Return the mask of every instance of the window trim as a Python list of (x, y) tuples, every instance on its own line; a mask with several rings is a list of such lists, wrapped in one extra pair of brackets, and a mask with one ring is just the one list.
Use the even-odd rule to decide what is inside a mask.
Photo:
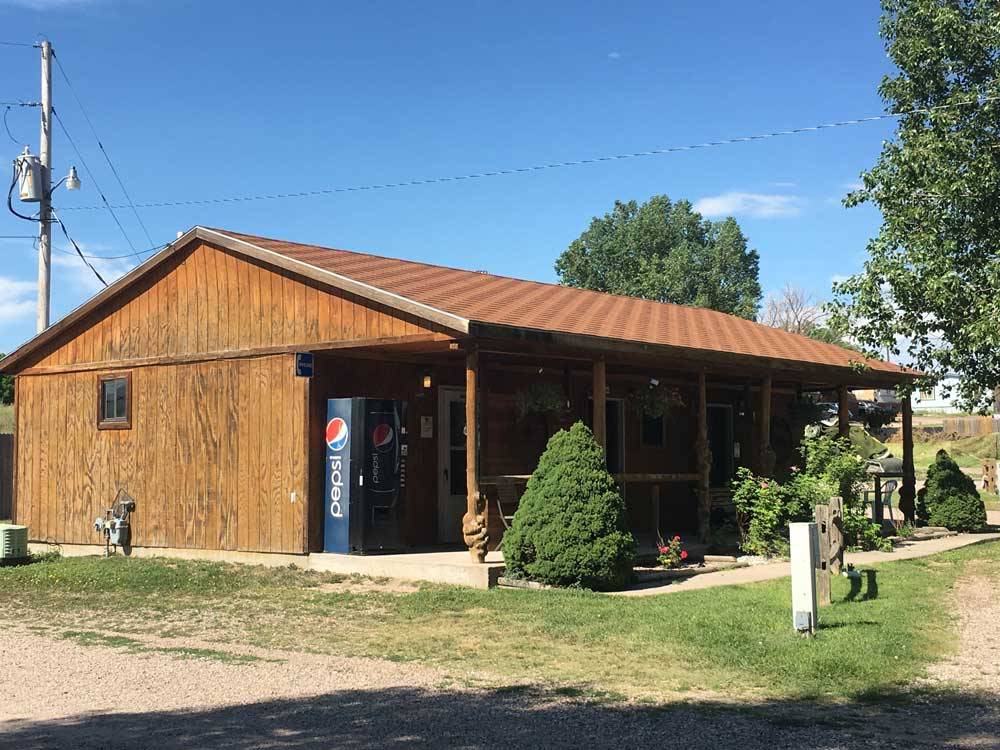
[[(97, 430), (122, 430), (131, 429), (132, 425), (132, 375), (131, 371), (99, 374), (97, 380)], [(102, 419), (103, 393), (103, 386), (104, 382), (125, 379), (125, 418), (107, 419)]]

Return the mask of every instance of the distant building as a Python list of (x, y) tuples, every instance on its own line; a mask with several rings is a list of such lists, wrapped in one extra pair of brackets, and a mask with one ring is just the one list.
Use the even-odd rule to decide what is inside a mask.
[(933, 386), (919, 389), (914, 393), (913, 402), (913, 407), (922, 411), (950, 414), (960, 413), (962, 409), (957, 406), (956, 401), (959, 379), (957, 374), (948, 374)]

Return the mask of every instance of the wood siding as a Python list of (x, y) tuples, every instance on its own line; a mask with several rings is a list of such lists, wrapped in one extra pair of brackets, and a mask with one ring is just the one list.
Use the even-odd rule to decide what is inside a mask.
[(133, 369), (131, 430), (98, 431), (94, 419), (97, 373), (70, 373), (20, 378), (18, 389), (17, 521), (28, 525), (33, 540), (69, 543), (100, 543), (91, 523), (112, 503), (118, 488), (125, 489), (138, 503), (133, 519), (133, 545), (278, 552), (304, 552), (306, 513), (306, 379), (294, 378), (292, 355)]
[[(29, 525), (33, 540), (66, 543), (100, 543), (92, 523), (112, 502), (120, 486), (136, 499), (132, 544), (144, 546), (304, 553), (308, 539), (309, 379), (293, 377), (293, 354), (275, 350), (321, 350), (338, 342), (434, 334), (415, 319), (310, 280), (206, 244), (198, 244), (104, 305), (48, 345), (17, 377), (17, 444), (14, 512), (18, 521)], [(95, 419), (98, 375), (129, 371), (132, 378), (132, 429), (98, 431)]]
[(343, 292), (331, 290), (313, 281), (281, 271), (203, 243), (171, 261), (65, 333), (41, 358), (29, 363), (31, 367), (56, 367), (159, 357), (201, 355), (282, 346), (295, 346), (355, 339), (405, 336), (432, 332), (414, 320)]

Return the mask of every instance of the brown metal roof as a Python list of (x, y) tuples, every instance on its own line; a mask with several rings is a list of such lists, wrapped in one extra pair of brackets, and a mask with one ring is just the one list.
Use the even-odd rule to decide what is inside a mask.
[(602, 338), (613, 340), (837, 367), (851, 367), (863, 362), (873, 371), (913, 377), (917, 372), (889, 362), (866, 358), (854, 351), (713, 310), (626, 297), (562, 286), (355, 252), (277, 240), (216, 229), (210, 230), (320, 269), (325, 270), (472, 322)]

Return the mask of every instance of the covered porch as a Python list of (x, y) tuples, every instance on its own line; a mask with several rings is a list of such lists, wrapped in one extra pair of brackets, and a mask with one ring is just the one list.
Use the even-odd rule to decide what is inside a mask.
[[(847, 393), (852, 388), (896, 385), (902, 378), (889, 373), (674, 347), (657, 347), (588, 337), (479, 326), (467, 338), (438, 334), (342, 342), (334, 348), (316, 349), (316, 370), (309, 386), (310, 414), (309, 459), (312, 497), (322, 497), (323, 425), (327, 398), (357, 396), (400, 399), (408, 402), (409, 463), (402, 538), (405, 545), (385, 558), (411, 553), (434, 555), (465, 548), (477, 565), (498, 548), (521, 493), (552, 433), (580, 419), (591, 426), (626, 502), (630, 526), (643, 552), (652, 552), (658, 537), (680, 533), (687, 542), (707, 544), (717, 530), (734, 517), (729, 484), (740, 466), (769, 477), (793, 464), (802, 429), (794, 407), (804, 393), (835, 390), (839, 397), (839, 431), (846, 436), (849, 424)], [(904, 467), (900, 508), (914, 497), (910, 403), (903, 401)], [(322, 551), (323, 503), (310, 503), (309, 551)], [(670, 406), (658, 414), (645, 413), (645, 393), (668, 394)]]

